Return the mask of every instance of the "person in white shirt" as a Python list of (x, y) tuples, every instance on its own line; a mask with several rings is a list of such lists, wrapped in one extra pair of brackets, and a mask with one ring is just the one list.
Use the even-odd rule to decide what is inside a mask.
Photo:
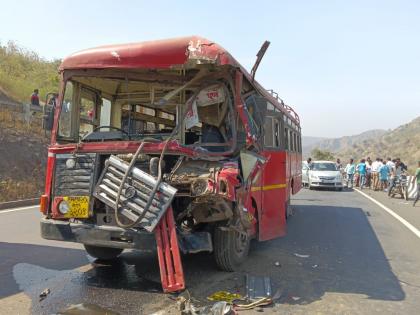
[(371, 173), (373, 189), (375, 191), (379, 189), (379, 169), (382, 165), (381, 159), (379, 157), (372, 163), (371, 168)]
[[(392, 173), (395, 168), (395, 164), (393, 160), (389, 157), (387, 160), (386, 165), (388, 166), (389, 172), (390, 175)], [(391, 182), (391, 176), (389, 175), (388, 178), (388, 186), (390, 186)]]

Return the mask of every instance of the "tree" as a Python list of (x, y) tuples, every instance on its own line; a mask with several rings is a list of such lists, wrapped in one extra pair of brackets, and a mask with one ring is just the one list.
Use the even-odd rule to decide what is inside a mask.
[(312, 150), (311, 153), (313, 160), (325, 160), (332, 161), (334, 160), (334, 156), (332, 152), (325, 150), (324, 151), (318, 148), (316, 148)]

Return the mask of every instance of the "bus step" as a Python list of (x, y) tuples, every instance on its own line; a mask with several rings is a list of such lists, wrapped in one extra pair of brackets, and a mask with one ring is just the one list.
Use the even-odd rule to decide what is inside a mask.
[(181, 258), (178, 243), (172, 207), (170, 206), (156, 227), (155, 232), (159, 265), (162, 285), (164, 292), (176, 292), (185, 289), (185, 283)]

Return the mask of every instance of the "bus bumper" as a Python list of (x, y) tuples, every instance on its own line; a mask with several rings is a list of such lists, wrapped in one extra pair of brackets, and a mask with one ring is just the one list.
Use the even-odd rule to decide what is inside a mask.
[(155, 234), (144, 231), (140, 231), (133, 229), (124, 229), (119, 227), (113, 226), (98, 225), (81, 223), (71, 223), (67, 221), (49, 219), (43, 218), (40, 223), (41, 231), (41, 235), (44, 239), (61, 241), (74, 242), (95, 246), (110, 247), (125, 249), (134, 249), (150, 251), (156, 251), (156, 245)]

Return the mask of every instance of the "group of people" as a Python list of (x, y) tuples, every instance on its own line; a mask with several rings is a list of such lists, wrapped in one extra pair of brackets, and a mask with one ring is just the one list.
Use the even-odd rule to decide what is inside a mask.
[[(343, 168), (340, 159), (337, 159), (337, 169), (342, 171), (346, 178), (348, 188), (352, 188), (354, 184), (362, 189), (368, 187), (376, 191), (381, 190), (387, 191), (387, 189), (392, 189), (395, 184), (395, 180), (407, 171), (407, 167), (399, 158), (393, 159), (389, 158), (386, 160), (378, 157), (375, 161), (372, 161), (369, 156), (367, 159), (361, 159), (359, 163), (356, 164), (353, 159), (350, 159), (348, 164)], [(413, 180), (413, 185), (417, 180), (417, 196), (413, 205), (414, 206), (420, 197), (420, 160)]]

